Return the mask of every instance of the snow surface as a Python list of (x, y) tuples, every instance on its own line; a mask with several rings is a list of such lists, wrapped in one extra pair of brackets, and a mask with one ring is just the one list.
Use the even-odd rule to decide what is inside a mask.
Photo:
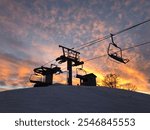
[(139, 112), (141, 113), (146, 112), (150, 112), (150, 95), (122, 90), (114, 89), (103, 87), (92, 87), (94, 86), (88, 87), (67, 86), (61, 85), (53, 85), (49, 87), (30, 88), (0, 92), (0, 112), (3, 113), (3, 112), (12, 113), (31, 113), (29, 112), (36, 113), (71, 113), (105, 113), (105, 112), (109, 113), (111, 112), (116, 113), (120, 112), (121, 113), (130, 113), (130, 112), (134, 113)]

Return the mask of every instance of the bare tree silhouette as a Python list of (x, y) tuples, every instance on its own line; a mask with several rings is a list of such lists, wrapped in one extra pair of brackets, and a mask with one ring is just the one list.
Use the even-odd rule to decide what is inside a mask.
[(131, 91), (136, 91), (137, 90), (137, 86), (136, 86), (131, 83), (126, 83), (128, 84), (124, 84), (120, 87), (123, 89)]
[(102, 85), (112, 88), (117, 88), (118, 86), (118, 80), (119, 76), (115, 74), (107, 74), (104, 78), (103, 82), (102, 80)]

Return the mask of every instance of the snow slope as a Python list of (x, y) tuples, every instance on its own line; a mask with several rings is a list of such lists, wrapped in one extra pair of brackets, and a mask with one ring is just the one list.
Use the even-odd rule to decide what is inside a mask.
[(86, 87), (68, 86), (58, 85), (54, 85), (49, 87), (29, 88), (25, 89), (15, 90), (0, 92), (0, 111), (1, 113), (10, 112), (15, 113), (13, 112), (19, 113), (17, 112), (30, 113), (28, 112), (36, 113), (40, 112), (41, 113), (65, 113), (63, 112), (69, 113), (67, 112), (76, 113), (87, 113), (112, 112), (116, 113), (117, 112), (123, 112), (127, 113), (130, 112), (134, 113), (139, 112), (150, 112), (150, 95), (122, 90), (106, 88), (102, 87)]

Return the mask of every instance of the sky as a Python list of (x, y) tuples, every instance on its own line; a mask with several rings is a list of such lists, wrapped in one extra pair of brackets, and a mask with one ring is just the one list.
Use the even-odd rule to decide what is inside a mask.
[[(150, 19), (150, 4), (149, 0), (0, 0), (0, 69), (1, 67), (0, 78), (0, 88), (3, 89), (25, 87), (29, 87), (33, 86), (28, 82), (33, 69), (42, 65), (58, 57), (62, 54), (62, 50), (57, 46), (62, 45), (70, 48), (74, 47), (78, 47), (92, 40), (103, 37), (112, 33), (114, 33), (145, 20)], [(113, 61), (107, 56), (96, 59), (85, 63), (83, 68), (89, 73), (94, 73), (97, 77), (97, 82), (100, 84), (106, 74), (114, 73), (120, 76), (120, 85), (131, 83), (137, 86), (139, 92), (140, 91), (150, 93), (150, 59), (149, 55), (150, 49), (150, 44), (132, 49), (122, 52), (125, 57), (130, 59), (130, 62), (126, 64), (119, 64)], [(120, 34), (114, 37), (115, 43), (122, 48), (124, 48), (150, 41), (149, 34), (150, 36), (150, 22)], [(108, 46), (111, 41), (112, 40), (108, 39), (104, 41), (85, 48), (80, 51), (81, 60), (85, 61), (86, 60), (98, 56), (106, 54)], [(59, 82), (66, 83), (66, 73), (54, 77), (55, 82)], [(66, 64), (58, 65), (65, 69)], [(74, 82), (77, 83), (76, 78)], [(47, 64), (48, 67), (51, 64)]]

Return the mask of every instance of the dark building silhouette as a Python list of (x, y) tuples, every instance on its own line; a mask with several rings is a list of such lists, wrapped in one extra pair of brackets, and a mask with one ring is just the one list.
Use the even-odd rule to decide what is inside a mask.
[(81, 75), (77, 74), (76, 77), (77, 78), (81, 79), (80, 80), (80, 85), (83, 86), (96, 86), (96, 78), (97, 76), (92, 73), (89, 74), (83, 75)]

